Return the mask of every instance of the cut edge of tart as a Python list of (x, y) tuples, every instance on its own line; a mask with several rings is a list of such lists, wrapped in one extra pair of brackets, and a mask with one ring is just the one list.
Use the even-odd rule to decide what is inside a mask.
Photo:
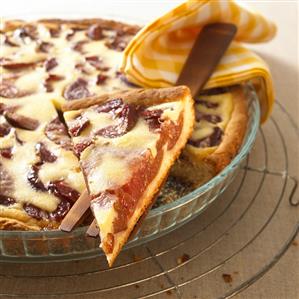
[[(80, 160), (81, 166), (91, 198), (91, 207), (96, 219), (100, 232), (101, 246), (106, 255), (110, 267), (138, 223), (154, 202), (155, 197), (163, 184), (171, 167), (181, 152), (192, 132), (194, 121), (194, 115), (193, 100), (187, 87), (183, 86), (169, 88), (157, 89), (140, 89), (104, 95), (96, 98), (74, 101), (67, 103), (63, 106), (64, 114), (70, 132), (73, 136), (74, 146), (80, 144), (96, 132), (100, 137), (96, 136), (93, 140), (93, 145), (89, 145), (80, 152)], [(116, 102), (119, 98), (123, 101), (124, 107), (130, 107), (135, 110), (137, 117), (135, 124), (130, 129), (120, 135), (113, 130), (114, 124), (107, 117), (117, 123), (119, 115), (123, 115), (124, 108), (115, 108)], [(90, 118), (90, 128), (84, 126), (81, 137), (73, 122), (82, 124), (82, 119)], [(99, 118), (105, 123), (104, 127), (94, 119), (94, 110), (101, 111)], [(119, 111), (113, 110), (113, 117), (107, 115), (112, 112), (107, 110), (106, 103)], [(107, 130), (110, 132), (107, 137)]]
[[(186, 181), (192, 182), (195, 186), (199, 186), (207, 182), (224, 169), (232, 160), (238, 152), (243, 142), (247, 127), (248, 117), (248, 110), (246, 96), (243, 86), (233, 86), (215, 93), (198, 96), (195, 100), (195, 110), (196, 118), (194, 131), (180, 157), (172, 168), (172, 175)], [(204, 122), (206, 118), (210, 116), (208, 113), (213, 110), (217, 106), (221, 113), (212, 114), (212, 120), (211, 134), (196, 140), (196, 128), (199, 124)], [(209, 137), (214, 135), (215, 139), (211, 146)], [(199, 102), (202, 108), (198, 109)], [(204, 127), (204, 130), (208, 128)]]

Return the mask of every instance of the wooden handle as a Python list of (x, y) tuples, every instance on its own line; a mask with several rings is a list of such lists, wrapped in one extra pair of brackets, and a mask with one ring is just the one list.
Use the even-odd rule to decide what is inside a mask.
[(195, 41), (193, 46), (176, 83), (176, 85), (187, 85), (190, 89), (193, 97), (195, 97), (204, 86), (221, 59), (234, 37), (237, 31), (237, 27), (233, 24), (221, 23), (213, 23), (205, 26), (199, 33)]

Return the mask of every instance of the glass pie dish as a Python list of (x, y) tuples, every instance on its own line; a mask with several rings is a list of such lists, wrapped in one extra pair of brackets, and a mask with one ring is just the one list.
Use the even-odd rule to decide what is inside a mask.
[[(186, 193), (184, 196), (179, 197), (173, 201), (156, 206), (151, 209), (148, 214), (135, 237), (126, 245), (126, 248), (136, 246), (148, 241), (159, 237), (171, 231), (176, 229), (193, 218), (197, 216), (209, 206), (229, 185), (233, 180), (242, 164), (252, 147), (259, 127), (260, 116), (259, 99), (251, 83), (244, 83), (243, 86), (248, 102), (248, 120), (246, 134), (239, 152), (227, 167), (224, 168), (222, 172), (203, 185)], [(0, 231), (0, 261), (11, 262), (45, 262), (65, 260), (74, 260), (94, 257), (102, 253), (99, 247), (99, 240), (92, 238), (86, 236), (87, 227), (82, 226), (75, 229), (69, 233), (62, 232), (58, 230), (46, 231)]]
[[(197, 216), (213, 202), (228, 186), (233, 180), (247, 155), (250, 151), (254, 142), (260, 122), (260, 114), (258, 97), (252, 84), (248, 83), (244, 83), (243, 87), (246, 93), (248, 101), (248, 120), (246, 134), (239, 152), (227, 167), (220, 173), (205, 184), (195, 189), (186, 188), (183, 192), (178, 192), (175, 200), (154, 206), (149, 212), (138, 232), (130, 242), (126, 246), (126, 248), (136, 246), (148, 241), (159, 237), (171, 231), (176, 229), (193, 218)], [(87, 227), (82, 226), (75, 229), (69, 233), (62, 232), (58, 230), (46, 231), (0, 231), (0, 262), (46, 262), (68, 260), (75, 260), (95, 257), (103, 252), (99, 249), (99, 239), (90, 238), (86, 236)], [(39, 13), (27, 15), (23, 13), (19, 15), (5, 16), (10, 19), (36, 19), (50, 17), (65, 18), (63, 19), (72, 18), (93, 17), (94, 14), (87, 13), (83, 15), (80, 9), (80, 13), (69, 11), (67, 15), (61, 12)], [(101, 13), (100, 17), (132, 23), (128, 17), (115, 16), (109, 12)], [(174, 191), (170, 183), (169, 191)]]

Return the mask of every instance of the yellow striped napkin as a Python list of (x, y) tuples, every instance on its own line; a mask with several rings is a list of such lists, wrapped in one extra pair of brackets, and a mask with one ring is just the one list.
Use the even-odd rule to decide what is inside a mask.
[(262, 121), (266, 120), (270, 113), (274, 100), (273, 82), (270, 71), (266, 63), (258, 56), (250, 50), (243, 46), (240, 42), (253, 43), (264, 42), (273, 38), (276, 32), (276, 26), (271, 22), (255, 11), (250, 10), (231, 0), (190, 0), (183, 3), (166, 14), (143, 28), (133, 39), (124, 51), (122, 69), (130, 81), (144, 87), (163, 87), (174, 85), (198, 33), (203, 26), (210, 23), (221, 22), (232, 23), (236, 25), (238, 29), (235, 39), (227, 51), (204, 88), (208, 88), (226, 86), (250, 80), (254, 81), (260, 96), (262, 116)]

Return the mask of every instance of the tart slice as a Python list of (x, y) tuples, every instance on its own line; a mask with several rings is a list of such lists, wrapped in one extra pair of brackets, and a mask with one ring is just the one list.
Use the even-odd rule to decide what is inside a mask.
[(248, 117), (246, 96), (241, 86), (235, 86), (230, 88), (210, 90), (195, 99), (195, 125), (194, 130), (182, 154), (172, 169), (172, 174), (177, 177), (186, 181), (190, 181), (196, 185), (201, 185), (211, 179), (230, 163), (237, 153), (242, 144), (245, 135)]
[(81, 168), (83, 172), (91, 200), (91, 208), (96, 219), (101, 239), (101, 246), (106, 255), (109, 265), (111, 266), (140, 218), (151, 206), (172, 165), (185, 145), (192, 131), (194, 120), (193, 101), (187, 87), (182, 86), (162, 89), (134, 90), (108, 95), (104, 95), (97, 98), (74, 101), (64, 105), (64, 115), (69, 132), (73, 139), (74, 149), (80, 159)]

